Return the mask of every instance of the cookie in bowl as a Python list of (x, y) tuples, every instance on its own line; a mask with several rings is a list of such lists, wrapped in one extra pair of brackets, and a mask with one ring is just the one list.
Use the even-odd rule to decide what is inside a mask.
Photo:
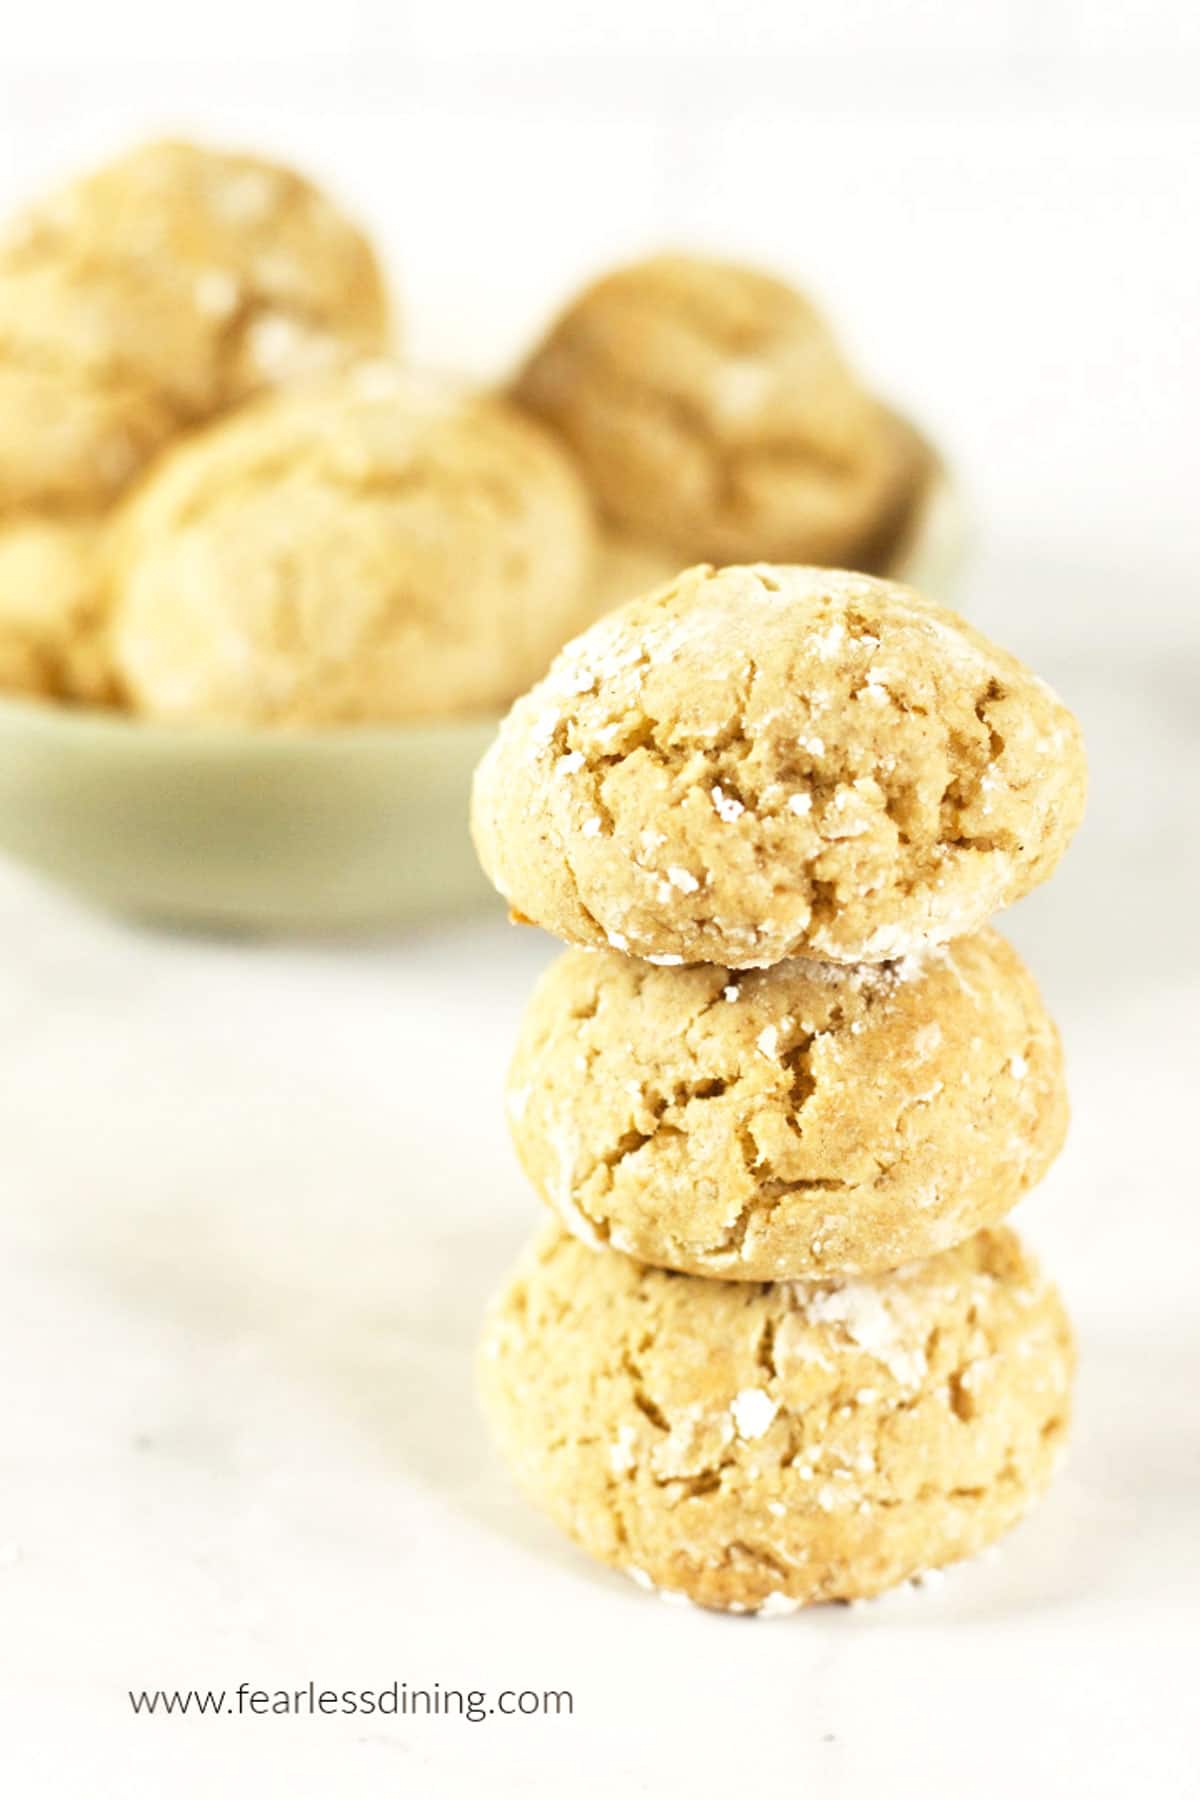
[[(166, 395), (174, 411), (193, 419), (214, 414), (262, 389), (383, 348), (390, 334), (388, 299), (381, 270), (368, 239), (331, 199), (300, 173), (264, 158), (166, 139), (142, 145), (27, 209), (11, 225), (0, 248), (0, 276), (32, 282), (57, 275), (66, 290), (86, 296), (91, 289), (117, 297), (130, 315), (129, 341), (111, 346), (113, 359)], [(134, 332), (139, 317), (173, 314), (177, 341), (167, 347)], [(105, 315), (96, 323), (96, 349), (107, 350), (113, 322)]]
[(166, 458), (132, 499), (113, 530), (111, 644), (116, 675), (134, 712), (159, 721), (314, 727), (460, 717), (496, 710), (545, 669), (558, 646), (580, 624), (593, 544), (592, 510), (581, 480), (553, 438), (503, 399), (377, 362), (264, 400), (190, 440)]
[(513, 380), (517, 400), (559, 432), (575, 453), (592, 488), (605, 528), (601, 599), (614, 603), (640, 590), (625, 565), (636, 568), (643, 587), (691, 563), (768, 561), (827, 564), (889, 574), (898, 562), (918, 504), (937, 462), (917, 432), (869, 393), (850, 366), (824, 318), (804, 295), (769, 273), (710, 257), (667, 253), (616, 269), (590, 286), (567, 306)]

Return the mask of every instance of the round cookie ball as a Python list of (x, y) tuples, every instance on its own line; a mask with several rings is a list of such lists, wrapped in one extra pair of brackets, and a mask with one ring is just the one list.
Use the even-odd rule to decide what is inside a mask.
[(592, 1245), (604, 1243), (641, 1261), (714, 1278), (764, 1280), (880, 1272), (944, 1249), (1003, 1216), (1046, 1172), (1066, 1136), (1067, 1102), (1059, 1037), (1021, 960), (999, 934), (986, 930), (896, 964), (845, 967), (797, 959), (739, 976), (711, 965), (661, 970), (612, 952), (568, 951), (545, 972), (527, 1008), (510, 1074), (507, 1103), (513, 1139), (526, 1174), (566, 1227)]
[(781, 1613), (810, 1602), (862, 1598), (980, 1550), (1013, 1525), (1047, 1486), (1065, 1440), (1074, 1359), (1070, 1329), (1060, 1301), (1008, 1230), (984, 1231), (952, 1250), (876, 1279), (811, 1285), (714, 1282), (643, 1267), (622, 1256), (594, 1253), (552, 1225), (538, 1236), (488, 1317), (479, 1364), (483, 1400), (498, 1443), (523, 1488), (583, 1549), (650, 1586), (724, 1610)]
[(502, 400), (433, 384), (379, 363), (260, 403), (173, 451), (134, 497), (115, 531), (112, 629), (113, 663), (135, 709), (155, 718), (274, 726), (410, 720), (496, 709), (543, 670), (578, 621), (593, 549), (589, 503), (578, 477), (551, 437)]
[(760, 271), (697, 255), (661, 255), (614, 271), (587, 289), (566, 310), (516, 378), (513, 390), (519, 401), (562, 433), (582, 464), (607, 526), (617, 538), (671, 546), (676, 567), (700, 560), (808, 562), (879, 568), (929, 471), (930, 457), (916, 435), (865, 392), (850, 370), (819, 312), (792, 287)]
[(483, 866), (517, 914), (576, 944), (610, 946), (651, 961), (754, 968), (799, 955), (850, 963), (889, 961), (973, 930), (1050, 874), (1081, 819), (1086, 765), (1078, 725), (1059, 698), (1018, 661), (953, 614), (896, 584), (835, 570), (761, 567), (696, 570), (601, 620), (561, 652), (546, 679), (515, 704), (475, 775), (474, 838)]
[(117, 291), (135, 319), (149, 311), (173, 315), (170, 358), (150, 332), (141, 331), (133, 346), (133, 360), (191, 419), (206, 417), (257, 391), (385, 347), (389, 310), (381, 271), (367, 239), (323, 193), (299, 173), (260, 158), (169, 140), (140, 146), (26, 211), (11, 228), (0, 259), (0, 267), (25, 274), (56, 272), (74, 289), (105, 285)]

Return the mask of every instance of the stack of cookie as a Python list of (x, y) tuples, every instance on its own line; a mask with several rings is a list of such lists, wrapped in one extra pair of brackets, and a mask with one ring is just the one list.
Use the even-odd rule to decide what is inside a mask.
[(780, 1612), (811, 1601), (865, 1596), (980, 1549), (1017, 1520), (1048, 1481), (1066, 1432), (1073, 1351), (1063, 1306), (1001, 1218), (1047, 1170), (1063, 1141), (1067, 1110), (1058, 1037), (1026, 969), (985, 920), (1050, 873), (1082, 815), (1084, 759), (1077, 723), (1044, 683), (954, 615), (893, 584), (822, 569), (760, 566), (695, 570), (603, 620), (561, 653), (548, 678), (514, 707), (477, 775), (474, 826), (481, 860), (515, 911), (576, 945), (551, 967), (533, 997), (514, 1063), (509, 1107), (519, 1157), (558, 1219), (540, 1232), (488, 1320), (481, 1366), (485, 1401), (500, 1442), (526, 1488), (590, 1552), (652, 1586), (730, 1611)]

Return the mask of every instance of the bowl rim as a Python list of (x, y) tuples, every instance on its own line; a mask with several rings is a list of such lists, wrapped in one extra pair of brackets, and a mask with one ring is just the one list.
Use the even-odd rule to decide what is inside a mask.
[(102, 737), (115, 741), (144, 743), (147, 747), (253, 751), (272, 754), (305, 750), (333, 750), (349, 747), (393, 747), (423, 739), (458, 738), (466, 731), (494, 731), (504, 716), (504, 709), (389, 723), (365, 721), (318, 728), (281, 725), (254, 727), (203, 721), (173, 723), (150, 719), (129, 711), (0, 692), (0, 729), (9, 724), (25, 727), (34, 735), (65, 738)]

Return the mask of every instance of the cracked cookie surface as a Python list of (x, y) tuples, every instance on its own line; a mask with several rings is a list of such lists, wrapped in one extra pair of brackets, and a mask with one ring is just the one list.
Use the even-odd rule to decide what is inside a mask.
[(481, 1392), (497, 1441), (522, 1487), (584, 1550), (653, 1587), (715, 1608), (772, 1614), (811, 1602), (868, 1596), (983, 1548), (1014, 1524), (1048, 1484), (1066, 1437), (1074, 1356), (1070, 1327), (1057, 1295), (1006, 1228), (981, 1232), (953, 1250), (870, 1281), (774, 1284), (714, 1282), (640, 1266), (626, 1257), (590, 1251), (552, 1223), (536, 1237), (487, 1319), (479, 1361)]
[(1003, 1216), (1046, 1172), (1065, 1139), (1067, 1103), (1059, 1037), (1019, 956), (996, 932), (987, 929), (899, 964), (845, 968), (798, 959), (741, 975), (710, 965), (661, 970), (613, 952), (568, 951), (546, 970), (527, 1008), (510, 1072), (507, 1098), (511, 1132), (525, 1172), (568, 1230), (648, 1263), (710, 1277), (764, 1280), (878, 1272), (944, 1249)]
[(761, 968), (795, 955), (845, 962), (885, 962), (970, 931), (1050, 874), (1082, 816), (1086, 779), (1079, 725), (1057, 696), (1017, 660), (956, 616), (898, 584), (829, 569), (761, 566), (694, 570), (601, 620), (562, 651), (545, 680), (514, 705), (476, 774), (472, 826), (483, 867), (517, 914), (574, 944), (605, 945), (651, 961)]
[(761, 559), (881, 568), (929, 471), (930, 457), (913, 432), (873, 399), (855, 378), (817, 308), (788, 284), (758, 270), (711, 258), (666, 253), (613, 271), (584, 291), (564, 312), (517, 376), (513, 390), (518, 401), (560, 432), (579, 459), (614, 536), (671, 548), (675, 563)]
[(115, 529), (112, 639), (116, 669), (135, 709), (155, 717), (279, 725), (400, 720), (461, 714), (500, 706), (541, 672), (578, 622), (592, 551), (592, 522), (585, 490), (553, 439), (504, 401), (373, 362), (346, 374), (261, 401), (174, 451), (134, 497)]

